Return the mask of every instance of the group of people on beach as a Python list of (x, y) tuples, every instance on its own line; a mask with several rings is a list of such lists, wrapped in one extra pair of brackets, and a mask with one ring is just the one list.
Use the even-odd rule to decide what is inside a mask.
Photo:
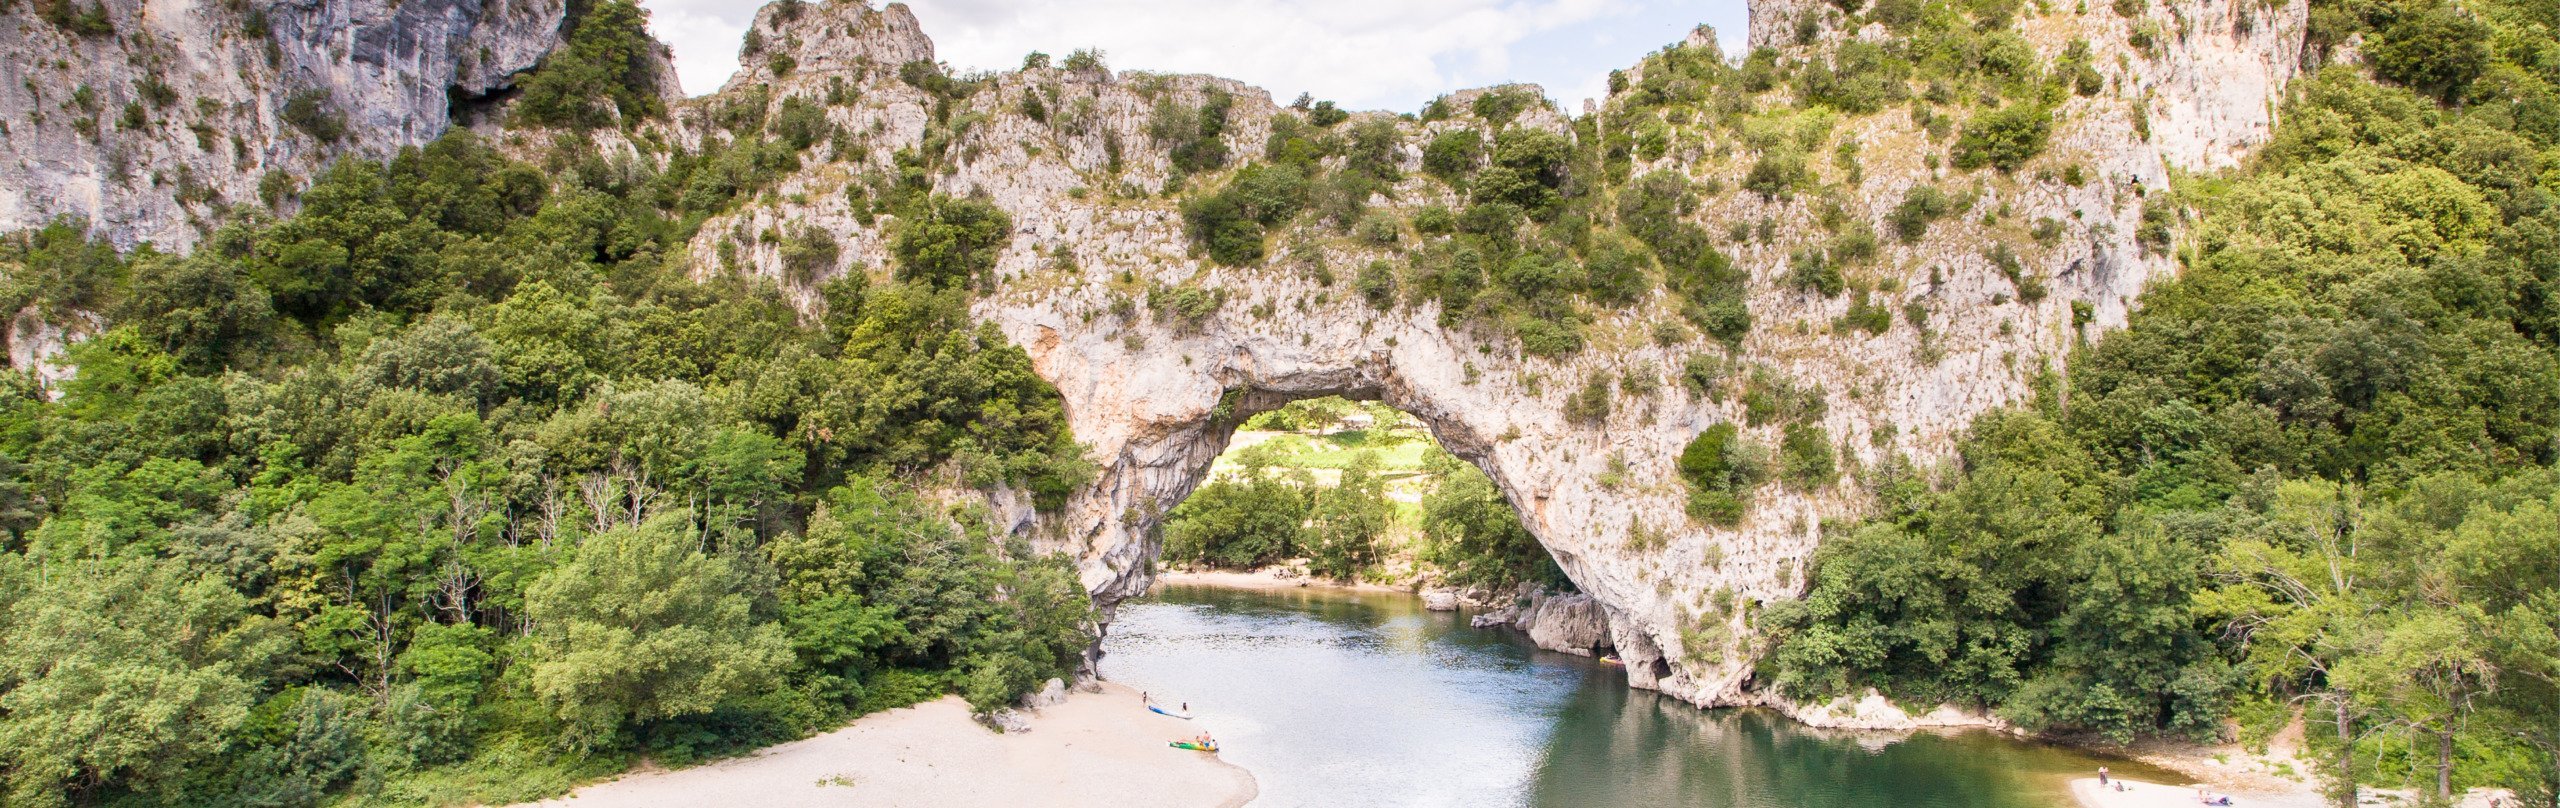
[[(2235, 804), (2231, 796), (2211, 794), (2206, 789), (2199, 787), (2196, 791), (2196, 800), (2200, 805), (2215, 806), (2231, 806)], [(2128, 791), (2125, 781), (2111, 777), (2111, 773), (2107, 766), (2099, 766), (2098, 771), (2098, 781), (2102, 790), (2110, 788), (2118, 792)]]
[[(1216, 740), (1204, 729), (1200, 734), (1181, 741), (1212, 749), (1216, 747)], [(1151, 694), (1145, 691), (1141, 692), (1142, 705), (1151, 706), (1152, 702)], [(1189, 715), (1188, 702), (1180, 702), (1178, 710), (1186, 719)]]

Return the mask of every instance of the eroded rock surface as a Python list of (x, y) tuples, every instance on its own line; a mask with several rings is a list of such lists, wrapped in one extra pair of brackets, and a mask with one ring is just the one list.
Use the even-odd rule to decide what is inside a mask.
[[(1898, 314), (1881, 333), (1834, 326), (1861, 298), (1804, 291), (1786, 282), (1790, 254), (1823, 243), (1819, 199), (1739, 192), (1754, 150), (1730, 132), (1684, 126), (1661, 158), (1636, 160), (1633, 174), (1671, 170), (1713, 189), (1690, 215), (1748, 275), (1753, 330), (1730, 350), (1680, 327), (1677, 301), (1661, 290), (1624, 308), (1585, 305), (1584, 349), (1556, 360), (1528, 356), (1501, 326), (1462, 318), (1452, 326), (1430, 299), (1372, 306), (1349, 281), (1371, 262), (1409, 263), (1413, 230), (1382, 246), (1306, 220), (1270, 238), (1272, 258), (1250, 267), (1216, 267), (1194, 252), (1167, 184), (1173, 166), (1149, 126), (1159, 102), (1197, 106), (1214, 91), (1233, 98), (1223, 139), (1236, 164), (1258, 159), (1280, 106), (1263, 91), (1221, 78), (1048, 68), (998, 74), (949, 109), (898, 76), (903, 63), (932, 59), (932, 43), (903, 6), (821, 1), (765, 8), (731, 85), (642, 134), (686, 147), (733, 136), (713, 121), (725, 104), (818, 103), (843, 135), (802, 154), (802, 168), (753, 201), (705, 223), (688, 250), (696, 274), (762, 274), (811, 310), (818, 282), (852, 271), (886, 275), (895, 220), (867, 209), (879, 186), (902, 176), (896, 155), (948, 137), (946, 169), (918, 178), (942, 194), (984, 197), (1010, 215), (1015, 233), (974, 313), (1023, 347), (1058, 391), (1101, 473), (1057, 512), (1037, 513), (1013, 491), (990, 497), (1007, 524), (1078, 560), (1086, 585), (1105, 608), (1145, 591), (1163, 514), (1198, 485), (1242, 418), (1297, 398), (1332, 395), (1383, 400), (1420, 418), (1447, 449), (1483, 467), (1584, 594), (1548, 632), (1568, 646), (1591, 637), (1595, 618), (1634, 683), (1701, 704), (1749, 703), (1757, 604), (1798, 595), (1823, 522), (1863, 511), (1863, 469), (1944, 464), (1973, 417), (2028, 395), (2030, 381), (2096, 332), (2121, 325), (2140, 291), (2176, 266), (2136, 241), (2146, 197), (2165, 189), (2170, 171), (2227, 166), (2268, 133), (2276, 101), (2301, 60), (2305, 4), (2171, 0), (2126, 21), (2102, 10), (2030, 13), (2018, 27), (2045, 60), (2080, 38), (2092, 42), (2105, 91), (2059, 102), (2051, 148), (2015, 175), (1942, 168), (1947, 142), (1898, 110), (1837, 120), (1833, 136), (1857, 143), (1853, 171), (1824, 159), (1808, 167), (1841, 201), (1836, 214), (1883, 232), (1891, 207), (1923, 183), (1970, 195), (1971, 206), (1908, 243), (1888, 239), (1867, 269), (1872, 306)], [(25, 227), (64, 213), (87, 215), (120, 241), (186, 246), (213, 205), (254, 200), (267, 173), (307, 174), (335, 154), (376, 154), (432, 138), (452, 122), (447, 100), (489, 94), (557, 43), (559, 1), (367, 0), (258, 6), (108, 0), (113, 35), (82, 35), (39, 20), (26, 2), (0, 12), (0, 59), (26, 70), (0, 93), (0, 228)], [(1738, 525), (1693, 522), (1674, 465), (1683, 446), (1712, 424), (1747, 424), (1738, 384), (1751, 374), (1826, 394), (1817, 422), (1839, 446), (1842, 474), (1814, 486), (1760, 488)], [(1427, 122), (1364, 112), (1340, 127), (1387, 119), (1405, 179), (1369, 205), (1402, 216), (1464, 200), (1420, 171), (1421, 144), (1452, 126), (1492, 127), (1467, 115)], [(1836, 7), (1811, 0), (1762, 0), (1753, 7), (1752, 42), (1795, 54), (1883, 30), (1840, 31)], [(326, 144), (284, 119), (287, 103), (317, 89), (349, 120), (341, 140)], [(1537, 106), (1512, 123), (1580, 137), (1607, 136), (1606, 118), (1571, 119)], [(1729, 368), (1725, 386), (1701, 389), (1678, 383), (1684, 364), (1704, 354)], [(787, 260), (785, 245), (812, 231), (838, 245), (823, 266)], [(1608, 412), (1568, 416), (1567, 398), (1594, 382), (1610, 391)], [(1832, 723), (1901, 722), (1875, 709), (1824, 707)], [(1985, 251), (1993, 244), (2015, 246), (2015, 279)], [(12, 338), (12, 354), (47, 341), (36, 323)], [(1744, 426), (1746, 438), (1774, 446), (1776, 425)], [(1213, 171), (1189, 181), (1194, 189), (1225, 182)], [(1178, 293), (1214, 306), (1167, 306)]]
[[(1911, 187), (1931, 182), (1978, 191), (1973, 214), (1945, 220), (1918, 241), (1882, 246), (1880, 306), (1927, 312), (1927, 326), (1872, 334), (1828, 327), (1853, 304), (1786, 285), (1788, 254), (1817, 240), (1813, 200), (1729, 192), (1709, 197), (1692, 217), (1713, 232), (1768, 221), (1767, 236), (1718, 245), (1750, 272), (1754, 329), (1729, 362), (1828, 392), (1820, 423), (1839, 444), (1847, 467), (1837, 481), (1805, 490), (1766, 486), (1737, 527), (1692, 522), (1673, 463), (1686, 442), (1713, 423), (1744, 421), (1739, 396), (1693, 391), (1672, 380), (1691, 355), (1720, 351), (1698, 337), (1660, 340), (1656, 325), (1678, 317), (1663, 293), (1625, 309), (1594, 311), (1586, 349), (1558, 361), (1522, 355), (1515, 339), (1481, 322), (1444, 326), (1437, 303), (1410, 301), (1382, 310), (1362, 300), (1345, 279), (1374, 260), (1401, 261), (1410, 242), (1376, 247), (1309, 223), (1272, 238), (1274, 257), (1254, 267), (1216, 267), (1193, 252), (1173, 200), (1153, 194), (1170, 173), (1165, 147), (1149, 140), (1148, 115), (1160, 98), (1196, 106), (1213, 87), (1235, 98), (1225, 138), (1239, 162), (1257, 157), (1279, 107), (1264, 92), (1213, 77), (1040, 70), (999, 74), (948, 114), (969, 116), (950, 148), (964, 156), (931, 183), (939, 193), (984, 196), (1010, 215), (1016, 232), (976, 313), (1022, 346), (1063, 395), (1076, 433), (1102, 468), (1098, 480), (1055, 514), (1012, 509), (1017, 525), (1080, 561), (1086, 584), (1104, 606), (1144, 592), (1162, 515), (1199, 484), (1241, 418), (1297, 398), (1330, 395), (1382, 400), (1419, 417), (1446, 448), (1484, 468), (1584, 593), (1635, 683), (1702, 704), (1752, 703), (1750, 617), (1761, 602), (1798, 595), (1824, 520), (1856, 515), (1867, 502), (1856, 469), (1944, 463), (1974, 416), (2028, 395), (2030, 380), (2098, 330), (2121, 325), (2140, 290), (2175, 266), (2134, 241), (2145, 196), (2164, 190), (2170, 169), (2223, 166), (2267, 132), (2273, 101), (2300, 58), (2302, 2), (2253, 7), (2245, 25), (2216, 3), (2168, 2), (2149, 12), (2174, 33), (2157, 58), (2099, 59), (2108, 91), (2062, 102), (2049, 155), (2011, 177), (1950, 172), (1928, 157), (1945, 149), (1897, 110), (1839, 122), (1862, 152), (1846, 213), (1877, 225)], [(764, 39), (793, 49), (798, 69), (775, 76), (752, 53), (736, 86), (769, 87), (772, 99), (821, 96), (837, 80), (860, 87), (860, 99), (829, 114), (863, 142), (840, 162), (817, 161), (760, 204), (708, 224), (693, 245), (698, 273), (755, 272), (788, 279), (777, 242), (753, 235), (816, 227), (844, 247), (832, 272), (885, 272), (890, 221), (866, 222), (846, 186), (894, 169), (892, 153), (919, 145), (932, 124), (931, 99), (895, 78), (893, 59), (925, 57), (932, 47), (903, 8), (834, 4), (757, 22)], [(1461, 199), (1419, 172), (1420, 143), (1465, 119), (1397, 122), (1407, 179), (1371, 205), (1403, 214)], [(2047, 59), (2079, 37), (2114, 55), (2135, 25), (2104, 13), (2056, 13), (2026, 19), (2019, 27)], [(1637, 167), (1739, 186), (1748, 150), (1712, 132)], [(1827, 3), (1755, 3), (1754, 43), (1794, 49), (1792, 14), (1826, 12)], [(1598, 419), (1569, 419), (1565, 399), (1594, 379), (1611, 385), (1615, 407)], [(2045, 294), (2033, 300), (1984, 253), (1991, 243), (2008, 243)], [(2060, 237), (2041, 241), (1979, 219), (2005, 208), (2014, 222), (2054, 221)], [(1150, 298), (1188, 288), (1214, 296), (1213, 310), (1185, 314)], [(1572, 133), (1573, 122), (1537, 109), (1516, 124)], [(1044, 122), (1021, 112), (1029, 92), (1053, 114)], [(1593, 621), (1577, 616), (1564, 645), (1580, 644)], [(2078, 165), (2078, 183), (2052, 176), (2060, 165)], [(1774, 445), (1774, 426), (1744, 432)]]
[(0, 64), (10, 65), (11, 80), (0, 87), (0, 230), (26, 229), (65, 215), (80, 215), (121, 246), (146, 241), (183, 250), (203, 235), (202, 227), (229, 205), (261, 203), (261, 180), (276, 173), (271, 198), (341, 155), (387, 156), (401, 147), (432, 141), (452, 125), (452, 111), (505, 88), (559, 44), (564, 0), (254, 0), (107, 0), (69, 4), (100, 15), (66, 27), (42, 17), (43, 2), (0, 6)]

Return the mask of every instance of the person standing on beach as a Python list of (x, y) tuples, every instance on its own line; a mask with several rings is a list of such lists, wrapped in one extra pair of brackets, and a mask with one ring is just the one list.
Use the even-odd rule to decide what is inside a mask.
[(2102, 765), (2098, 769), (2098, 778), (2102, 787), (2109, 784), (2109, 772), (2108, 767)]

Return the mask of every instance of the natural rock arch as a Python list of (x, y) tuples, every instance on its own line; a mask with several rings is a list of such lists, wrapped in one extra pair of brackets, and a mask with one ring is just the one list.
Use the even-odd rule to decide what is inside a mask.
[[(1500, 327), (1462, 318), (1446, 324), (1436, 302), (1373, 306), (1336, 277), (1399, 252), (1299, 226), (1272, 240), (1279, 258), (1244, 268), (1214, 266), (1193, 254), (1173, 202), (1160, 193), (1173, 171), (1147, 120), (1161, 98), (1195, 105), (1213, 88), (1234, 98), (1225, 136), (1231, 153), (1256, 156), (1280, 107), (1263, 91), (1224, 79), (1052, 68), (996, 74), (952, 109), (898, 78), (902, 64), (934, 59), (933, 45), (904, 6), (832, 0), (768, 5), (737, 77), (715, 97), (677, 104), (673, 120), (582, 137), (606, 157), (647, 159), (626, 136), (692, 149), (728, 135), (718, 112), (733, 104), (821, 99), (825, 117), (859, 144), (831, 143), (756, 201), (707, 221), (681, 256), (701, 275), (744, 271), (782, 280), (783, 293), (814, 306), (810, 279), (789, 271), (777, 233), (827, 233), (835, 262), (814, 275), (886, 271), (893, 221), (877, 221), (848, 188), (868, 178), (903, 176), (895, 155), (944, 134), (957, 157), (923, 180), (941, 194), (983, 196), (1008, 213), (1016, 229), (975, 312), (1028, 351), (1102, 471), (1059, 512), (1037, 514), (1009, 491), (993, 497), (1016, 525), (1078, 559), (1091, 592), (1106, 606), (1144, 589), (1155, 521), (1198, 483), (1240, 415), (1290, 398), (1339, 393), (1378, 398), (1420, 417), (1447, 448), (1485, 468), (1578, 585), (1604, 605), (1633, 682), (1703, 704), (1748, 701), (1747, 603), (1795, 595), (1824, 518), (1856, 515), (1863, 499), (1854, 474), (1804, 492), (1765, 488), (1737, 527), (1689, 522), (1672, 460), (1708, 424), (1746, 421), (1738, 397), (1701, 394), (1671, 380), (1689, 357), (1706, 351), (1833, 394), (1819, 422), (1852, 464), (1944, 462), (1972, 417), (2025, 396), (2031, 378), (2081, 341), (2124, 321), (2137, 294), (2176, 263), (2137, 244), (2145, 195), (2167, 188), (2170, 170), (2228, 167), (2271, 130), (2276, 99), (2302, 63), (2308, 4), (2162, 0), (2130, 20), (2111, 13), (2039, 14), (2018, 29), (2044, 59), (2088, 39), (2107, 91), (2060, 100), (2046, 168), (2068, 161), (2087, 177), (1946, 175), (1931, 158), (1944, 151), (1899, 110), (1839, 119), (1840, 136), (1874, 144), (1845, 188), (1842, 215), (1872, 223), (1921, 183), (1980, 183), (1979, 203), (2062, 223), (2052, 244), (2021, 249), (2016, 270), (2049, 293), (2032, 301), (1981, 249), (2019, 235), (1958, 216), (1910, 242), (1883, 245), (1873, 274), (1885, 303), (1927, 312), (1928, 328), (1831, 329), (1853, 302), (1788, 288), (1789, 252), (1820, 243), (1813, 200), (1727, 192), (1702, 202), (1689, 218), (1711, 230), (1756, 223), (1760, 234), (1722, 246), (1749, 279), (1748, 304), (1759, 325), (1732, 347), (1654, 329), (1680, 318), (1667, 292), (1619, 308), (1589, 308), (1585, 349), (1557, 360), (1526, 357)], [(447, 91), (492, 94), (558, 44), (565, 6), (544, 0), (495, 8), (440, 2), (370, 3), (275, 19), (279, 64), (171, 74), (175, 91), (229, 102), (211, 123), (243, 132), (232, 157), (162, 137), (110, 149), (72, 133), (73, 115), (0, 139), (0, 230), (27, 228), (60, 211), (88, 211), (116, 242), (190, 243), (196, 214), (156, 184), (98, 185), (109, 174), (192, 176), (225, 200), (256, 199), (261, 177), (280, 168), (306, 173), (336, 154), (375, 155), (432, 138), (450, 123)], [(85, 43), (51, 31), (0, 43), (0, 56), (19, 64), (62, 48), (220, 49), (234, 29), (227, 12), (154, 18), (154, 33)], [(1752, 4), (1752, 43), (1804, 57), (1841, 38), (1888, 36), (1880, 25), (1844, 32), (1831, 2), (1762, 0)], [(1420, 143), (1458, 121), (1395, 121), (1406, 178), (1374, 206), (1402, 213), (1458, 200), (1451, 188), (1419, 177)], [(354, 126), (343, 143), (317, 146), (289, 132), (278, 111), (293, 96), (328, 86)], [(1742, 164), (1701, 146), (1637, 164), (1737, 187)], [(51, 79), (44, 95), (61, 98), (76, 83), (130, 86), (138, 60), (94, 59)], [(13, 365), (24, 366), (73, 336), (22, 316), (12, 320)], [(1582, 137), (1609, 124), (1533, 107), (1516, 124)], [(1605, 419), (1568, 420), (1566, 398), (1598, 379), (1615, 403)], [(1220, 304), (1191, 314), (1139, 303), (1157, 289), (1188, 289)], [(2176, 39), (2132, 59), (2135, 26), (2175, 22)], [(14, 121), (36, 105), (32, 91), (0, 98)], [(1058, 115), (1042, 121), (1022, 110), (1035, 87)], [(120, 17), (139, 17), (140, 0), (112, 0)], [(1796, 45), (1801, 19), (1813, 19), (1814, 45)], [(1729, 133), (1688, 133), (1729, 148)], [(1774, 426), (1745, 429), (1772, 443)]]
[[(1631, 682), (1701, 704), (1752, 703), (1750, 618), (1757, 603), (1797, 595), (1824, 519), (1856, 515), (1865, 500), (1855, 473), (1800, 490), (1764, 485), (1737, 526), (1693, 523), (1674, 460), (1710, 424), (1746, 422), (1739, 395), (1711, 395), (1675, 381), (1688, 358), (1701, 353), (1832, 394), (1816, 418), (1850, 467), (1943, 462), (1974, 416), (2027, 395), (2031, 379), (2087, 336), (2123, 323), (2136, 294), (2175, 263), (2136, 244), (2144, 194), (2166, 188), (2169, 166), (2219, 166), (2267, 130), (2270, 99), (2297, 65), (2305, 7), (2297, 0), (2242, 26), (2214, 2), (2177, 0), (2174, 11), (2197, 26), (2190, 45), (2116, 79), (2138, 97), (2077, 98), (2061, 110), (2052, 152), (2082, 162), (2092, 182), (2003, 175), (1977, 185), (1980, 203), (2065, 223), (2066, 236), (2019, 257), (2045, 294), (2027, 295), (1983, 249), (2015, 237), (1962, 215), (1881, 250), (1893, 301), (1928, 310), (1928, 328), (1830, 329), (1852, 301), (1789, 287), (1789, 251), (1820, 242), (1811, 199), (1726, 193), (1705, 201), (1690, 218), (1713, 229), (1764, 221), (1762, 236), (1728, 244), (1757, 325), (1737, 346), (1657, 328), (1680, 319), (1676, 299), (1661, 289), (1627, 307), (1588, 310), (1584, 349), (1552, 360), (1525, 355), (1507, 330), (1416, 300), (1373, 306), (1347, 279), (1360, 268), (1404, 253), (1298, 225), (1271, 238), (1273, 258), (1245, 267), (1218, 266), (1195, 254), (1173, 201), (1155, 193), (1174, 174), (1166, 148), (1150, 140), (1149, 113), (1161, 99), (1197, 106), (1213, 90), (1233, 97), (1224, 135), (1239, 164), (1255, 157), (1281, 108), (1263, 91), (1222, 78), (1042, 69), (996, 74), (939, 115), (969, 115), (932, 190), (987, 199), (1010, 216), (1014, 233), (973, 313), (1029, 352), (1036, 372), (1055, 385), (1100, 474), (1061, 509), (1037, 514), (1013, 491), (992, 497), (1014, 528), (1078, 559), (1085, 584), (1104, 608), (1145, 590), (1162, 515), (1200, 483), (1241, 417), (1298, 398), (1337, 394), (1382, 400), (1421, 419), (1446, 448), (1484, 468), (1568, 574), (1603, 607)], [(780, 244), (751, 234), (823, 231), (841, 248), (833, 272), (886, 272), (892, 223), (874, 221), (849, 188), (872, 174), (898, 175), (891, 153), (924, 143), (937, 124), (936, 100), (896, 77), (899, 63), (932, 58), (932, 45), (904, 7), (829, 3), (758, 15), (758, 42), (729, 89), (760, 88), (769, 102), (826, 95), (834, 81), (860, 87), (859, 100), (826, 113), (869, 148), (785, 179), (763, 202), (708, 221), (690, 247), (696, 271), (787, 276)], [(1954, 181), (1909, 149), (1869, 154), (1846, 215), (1876, 222), (1915, 185)], [(1419, 172), (1421, 143), (1457, 121), (1396, 121), (1406, 178), (1371, 206), (1403, 213), (1462, 200)], [(1686, 152), (1640, 166), (1739, 186), (1742, 164)], [(1891, 112), (1845, 121), (1848, 136), (1886, 142), (1912, 138), (1915, 124)], [(1754, 5), (1754, 44), (1780, 46), (1759, 21), (1824, 12), (1825, 4), (1772, 0)], [(1606, 417), (1569, 419), (1567, 399), (1594, 382), (1609, 388)], [(682, 110), (673, 130), (679, 143), (715, 136), (705, 105)], [(1513, 124), (1582, 137), (1583, 123), (1534, 107)], [(1036, 91), (1056, 117), (1037, 121), (1021, 101)], [(2077, 35), (2123, 38), (2111, 15), (2091, 29)], [(1777, 444), (1774, 424), (1743, 429), (1762, 444)]]

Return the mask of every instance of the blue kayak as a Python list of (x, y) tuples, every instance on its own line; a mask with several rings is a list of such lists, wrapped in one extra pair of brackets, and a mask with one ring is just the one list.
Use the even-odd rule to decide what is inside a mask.
[(1171, 711), (1165, 708), (1152, 704), (1146, 705), (1150, 711), (1167, 716), (1185, 720), (1189, 720), (1193, 717), (1189, 714)]

